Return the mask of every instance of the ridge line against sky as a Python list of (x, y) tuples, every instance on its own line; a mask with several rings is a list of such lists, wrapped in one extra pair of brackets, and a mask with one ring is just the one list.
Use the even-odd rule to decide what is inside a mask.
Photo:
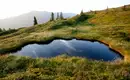
[(83, 9), (86, 12), (90, 10), (99, 10), (106, 9), (108, 5), (109, 8), (122, 6), (125, 5), (130, 4), (130, 0), (0, 0), (0, 19), (8, 18), (10, 17), (17, 16), (22, 14), (27, 13), (31, 11), (42, 11), (57, 12), (74, 13), (81, 13), (79, 12)]

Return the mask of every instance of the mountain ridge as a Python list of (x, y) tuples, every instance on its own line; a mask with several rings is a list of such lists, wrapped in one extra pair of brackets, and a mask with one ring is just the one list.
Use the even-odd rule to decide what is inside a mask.
[[(25, 13), (18, 16), (10, 17), (11, 18), (0, 19), (0, 28), (6, 28), (6, 29), (11, 28), (15, 28), (26, 27), (34, 25), (33, 24), (33, 18), (35, 15), (37, 19), (39, 24), (41, 24), (46, 22), (50, 19), (51, 13), (52, 12), (42, 11), (30, 11), (32, 12)], [(71, 17), (77, 15), (74, 13), (63, 13), (64, 17), (66, 18)], [(53, 13), (55, 14), (55, 18), (56, 17), (56, 13), (58, 12)]]

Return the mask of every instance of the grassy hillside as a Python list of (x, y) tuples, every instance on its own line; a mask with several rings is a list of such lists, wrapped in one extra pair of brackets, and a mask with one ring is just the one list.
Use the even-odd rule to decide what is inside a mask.
[[(130, 5), (126, 5), (128, 6), (116, 8), (103, 10), (101, 11), (95, 11), (87, 12), (81, 15), (77, 15), (74, 17), (62, 20), (57, 20), (34, 26), (26, 28), (21, 28), (10, 33), (5, 32), (3, 32), (8, 34), (2, 34), (0, 37), (0, 53), (3, 54), (19, 49), (23, 46), (30, 43), (39, 42), (43, 42), (43, 43), (57, 38), (70, 39), (75, 38), (80, 39), (93, 40), (97, 40), (104, 43), (109, 45), (109, 47), (119, 52), (124, 56), (124, 60), (120, 62), (110, 62), (94, 61), (81, 58), (67, 57), (68, 58), (61, 57), (57, 57), (49, 59), (34, 59), (23, 57), (22, 58), (9, 56), (4, 56), (0, 57), (1, 71), (1, 79), (12, 79), (20, 77), (20, 79), (32, 78), (41, 79), (45, 79), (46, 80), (47, 78), (52, 79), (56, 79), (56, 78), (60, 80), (63, 79), (71, 79), (73, 80), (82, 78), (96, 80), (94, 79), (101, 80), (127, 80), (130, 76), (130, 70), (129, 66), (130, 64), (125, 62), (130, 62)], [(23, 60), (19, 60), (24, 62), (16, 63), (17, 62), (17, 58)], [(3, 69), (4, 67), (6, 70), (5, 65), (7, 67), (7, 71)], [(19, 69), (19, 66), (24, 66), (21, 69), (21, 67)], [(24, 63), (25, 65), (22, 63), (27, 62), (26, 64)], [(6, 63), (9, 61), (9, 64)], [(11, 65), (11, 70), (10, 68)]]
[[(0, 38), (0, 53), (5, 53), (10, 51), (15, 50), (26, 44), (34, 42), (44, 42), (48, 40), (51, 40), (56, 37), (61, 38), (74, 38), (72, 37), (83, 39), (99, 40), (100, 41), (110, 45), (110, 47), (114, 49), (119, 52), (125, 56), (125, 60), (129, 59), (128, 56), (129, 58), (130, 49), (129, 51), (130, 43), (129, 45), (130, 37), (130, 14), (130, 6), (126, 4), (125, 8), (123, 7), (108, 9), (100, 11), (93, 11), (85, 13), (82, 15), (78, 15), (72, 18), (67, 19), (63, 20), (58, 20), (50, 22), (47, 22), (47, 23), (34, 26), (26, 28), (21, 28), (17, 30), (14, 30), (16, 31), (5, 35), (1, 35)], [(8, 32), (4, 32), (2, 33), (6, 33)]]
[(130, 5), (125, 5), (125, 9), (124, 6), (117, 8), (112, 8), (101, 11), (96, 11), (96, 13), (94, 12), (90, 12), (90, 14), (94, 14), (95, 16), (88, 21), (94, 24), (103, 25), (125, 25), (130, 24)]

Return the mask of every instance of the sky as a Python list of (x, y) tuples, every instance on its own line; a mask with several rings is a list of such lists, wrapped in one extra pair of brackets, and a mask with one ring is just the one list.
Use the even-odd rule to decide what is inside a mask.
[(91, 10), (99, 10), (106, 9), (108, 5), (109, 8), (113, 7), (117, 7), (122, 6), (128, 4), (130, 4), (130, 0), (0, 0), (0, 19), (8, 18), (10, 17), (17, 16), (22, 14), (27, 13), (31, 11), (42, 11), (57, 12), (74, 13), (80, 13), (82, 9), (85, 12)]

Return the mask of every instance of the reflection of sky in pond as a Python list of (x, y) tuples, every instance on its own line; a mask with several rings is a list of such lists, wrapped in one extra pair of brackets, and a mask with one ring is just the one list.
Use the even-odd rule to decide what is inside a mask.
[(75, 56), (86, 57), (90, 59), (94, 59), (99, 60), (104, 59), (102, 60), (107, 61), (111, 60), (110, 61), (118, 58), (122, 58), (118, 55), (120, 54), (117, 54), (109, 49), (107, 46), (101, 43), (97, 42), (93, 42), (81, 40), (72, 39), (74, 40), (55, 40), (48, 44), (30, 44), (24, 47), (19, 51), (18, 51), (14, 54), (18, 55), (29, 56), (36, 58), (34, 57), (52, 57), (60, 55), (63, 53), (66, 53), (71, 56)]

